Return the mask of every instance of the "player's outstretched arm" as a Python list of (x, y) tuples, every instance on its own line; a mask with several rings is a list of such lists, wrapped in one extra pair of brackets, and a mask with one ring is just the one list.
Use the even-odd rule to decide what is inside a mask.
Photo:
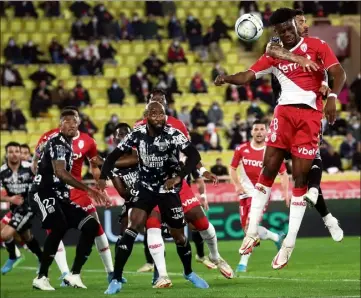
[(249, 83), (254, 80), (256, 79), (254, 71), (248, 70), (244, 72), (240, 72), (233, 75), (221, 75), (217, 76), (214, 82), (215, 86), (220, 86), (226, 83), (236, 85), (243, 85)]
[(106, 183), (105, 182), (111, 171), (114, 167), (116, 161), (123, 155), (124, 151), (117, 147), (108, 155), (103, 164), (101, 171), (100, 178), (98, 182), (98, 185), (99, 189), (104, 190), (106, 185)]
[(8, 202), (15, 205), (22, 205), (24, 201), (21, 195), (7, 196), (8, 195), (4, 196), (0, 196), (0, 201), (4, 202)]
[(237, 195), (242, 195), (246, 193), (242, 185), (238, 176), (237, 169), (231, 166), (230, 165), (229, 170), (231, 180), (235, 187), (235, 191), (237, 192)]
[(120, 168), (127, 168), (135, 166), (138, 164), (138, 155), (136, 150), (132, 150), (132, 151), (131, 155), (129, 155), (123, 156), (116, 161), (115, 166), (115, 167)]
[(266, 54), (271, 57), (279, 59), (286, 60), (292, 62), (297, 63), (304, 69), (302, 70), (310, 72), (312, 71), (316, 71), (320, 68), (316, 62), (310, 60), (305, 57), (297, 55), (284, 48), (279, 44), (270, 42), (267, 46), (266, 49)]

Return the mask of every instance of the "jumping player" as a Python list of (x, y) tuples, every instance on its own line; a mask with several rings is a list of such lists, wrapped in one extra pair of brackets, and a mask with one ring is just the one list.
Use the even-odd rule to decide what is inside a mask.
[[(139, 197), (131, 209), (129, 225), (118, 244), (116, 253), (114, 277), (105, 294), (114, 294), (120, 291), (122, 286), (121, 279), (124, 267), (132, 251), (133, 245), (138, 233), (142, 231), (149, 214), (155, 206), (159, 206), (164, 220), (169, 226), (171, 234), (177, 245), (177, 251), (185, 269), (184, 277), (200, 288), (209, 288), (208, 284), (193, 272), (191, 266), (191, 248), (183, 230), (185, 223), (179, 193), (182, 180), (197, 164), (200, 160), (199, 153), (183, 134), (178, 130), (166, 124), (165, 108), (157, 102), (152, 102), (147, 105), (146, 114), (147, 123), (136, 128), (126, 136), (113, 152), (109, 154), (103, 165), (99, 182), (99, 188), (103, 191), (106, 185), (105, 180), (110, 173), (119, 157), (132, 151), (135, 146), (139, 155)], [(179, 162), (179, 155), (182, 151), (188, 158), (185, 166), (181, 169)]]
[(29, 205), (27, 198), (29, 190), (33, 181), (34, 176), (31, 170), (31, 163), (21, 160), (21, 144), (14, 142), (10, 142), (5, 146), (6, 152), (6, 163), (0, 167), (0, 188), (6, 189), (6, 195), (1, 196), (1, 201), (10, 202), (10, 210), (3, 218), (1, 222), (1, 238), (5, 243), (6, 248), (9, 254), (9, 258), (1, 270), (1, 274), (5, 274), (11, 271), (13, 268), (21, 259), (20, 253), (15, 244), (15, 234), (19, 235), (22, 242), (26, 244), (30, 251), (34, 253), (40, 263), (42, 252), (37, 240), (31, 232), (31, 224), (34, 214)]
[(253, 197), (247, 234), (240, 249), (241, 254), (249, 254), (259, 242), (259, 237), (257, 233), (258, 223), (263, 210), (269, 198), (272, 185), (287, 152), (291, 152), (293, 166), (292, 173), (295, 183), (290, 207), (289, 230), (281, 248), (271, 264), (274, 269), (280, 269), (287, 264), (294, 248), (296, 239), (304, 214), (306, 206), (304, 199), (307, 189), (308, 174), (310, 170), (318, 148), (318, 137), (322, 115), (322, 94), (318, 91), (323, 79), (325, 69), (334, 79), (334, 85), (332, 91), (328, 96), (324, 111), (326, 117), (331, 124), (335, 122), (336, 106), (335, 101), (344, 84), (346, 77), (345, 73), (331, 49), (325, 42), (315, 38), (306, 37), (302, 38), (298, 35), (294, 20), (295, 14), (294, 10), (282, 8), (275, 11), (272, 15), (270, 21), (282, 42), (283, 46), (296, 54), (306, 56), (313, 61), (318, 61), (321, 65), (320, 71), (304, 72), (299, 64), (277, 59), (264, 55), (247, 71), (228, 76), (221, 75), (216, 78), (215, 84), (220, 85), (227, 83), (238, 85), (245, 84), (266, 74), (273, 73), (280, 82), (282, 91), (266, 141), (267, 145), (264, 158), (262, 172), (256, 185), (256, 190)]
[[(338, 220), (330, 213), (328, 209), (320, 187), (322, 172), (322, 160), (318, 150), (316, 157), (313, 162), (309, 175), (308, 184), (308, 191), (305, 196), (305, 197), (316, 209), (321, 216), (334, 241), (341, 241), (343, 238), (343, 230), (340, 228)], [(308, 71), (317, 71), (319, 67), (317, 63), (310, 60), (302, 56), (296, 55), (292, 52), (282, 47), (279, 43), (272, 42), (267, 45), (266, 54), (272, 57), (298, 63), (304, 67)], [(302, 10), (296, 10), (295, 20), (297, 28), (298, 34), (303, 37), (308, 37), (308, 28), (307, 21)], [(331, 92), (328, 86), (327, 79), (327, 71), (326, 76), (319, 91), (326, 97)], [(279, 94), (275, 94), (275, 98), (279, 98)], [(273, 88), (273, 90), (280, 90), (280, 88)], [(279, 85), (277, 81), (273, 80), (274, 83)]]
[[(81, 174), (83, 163), (87, 157), (90, 161), (90, 170), (95, 180), (98, 180), (100, 173), (97, 163), (97, 149), (96, 142), (87, 134), (77, 130), (77, 134), (72, 140), (73, 152), (73, 166), (71, 170), (72, 175), (79, 181), (82, 180)], [(101, 224), (99, 224), (99, 229), (95, 240), (95, 244), (101, 258), (106, 271), (108, 275), (108, 281), (110, 282), (114, 270), (111, 253), (108, 241)], [(89, 214), (95, 217), (95, 218), (99, 223), (99, 218), (94, 205), (92, 201), (89, 197), (86, 192), (79, 189), (72, 189), (70, 191), (70, 200), (79, 205)], [(55, 259), (62, 275), (61, 280), (69, 273), (69, 268), (67, 264), (65, 247), (61, 240)], [(40, 139), (36, 147), (34, 158), (34, 163), (36, 166), (37, 160), (40, 156), (45, 145), (50, 138), (59, 133), (59, 128), (46, 132)], [(78, 125), (81, 123), (77, 109), (73, 107), (67, 107), (63, 110), (74, 110), (78, 119)]]
[(29, 201), (33, 209), (36, 210), (42, 222), (43, 229), (51, 230), (46, 239), (45, 242), (38, 276), (33, 281), (33, 287), (37, 289), (49, 291), (55, 289), (49, 284), (48, 271), (52, 263), (60, 242), (67, 231), (71, 228), (75, 228), (81, 231), (81, 233), (76, 250), (76, 254), (71, 272), (64, 277), (64, 282), (73, 287), (86, 288), (80, 277), (80, 271), (91, 253), (91, 249), (99, 228), (99, 224), (97, 220), (86, 212), (78, 205), (70, 200), (70, 195), (69, 186), (79, 189), (85, 192), (99, 204), (109, 203), (109, 198), (104, 194), (90, 188), (76, 179), (70, 173), (73, 163), (72, 139), (77, 135), (79, 122), (78, 115), (75, 111), (70, 110), (66, 110), (61, 113), (60, 120), (60, 132), (48, 140), (44, 148), (37, 165), (36, 175), (29, 193)]
[[(265, 150), (266, 124), (258, 120), (253, 123), (251, 133), (252, 137), (251, 141), (241, 145), (236, 148), (230, 167), (230, 176), (239, 197), (241, 225), (246, 234), (249, 218), (249, 212), (251, 207), (252, 195), (254, 192), (256, 184), (262, 169), (262, 162)], [(271, 231), (262, 226), (258, 226), (258, 233), (261, 240), (272, 240), (275, 244), (278, 250), (280, 249), (285, 235), (282, 233), (278, 234)], [(283, 162), (279, 173), (282, 191), (282, 196), (288, 205), (289, 198), (288, 194), (289, 180), (285, 165)], [(236, 269), (236, 272), (246, 272), (249, 258), (251, 254), (246, 255), (242, 255), (239, 263)], [(237, 173), (237, 172), (238, 167), (240, 170), (240, 180)]]

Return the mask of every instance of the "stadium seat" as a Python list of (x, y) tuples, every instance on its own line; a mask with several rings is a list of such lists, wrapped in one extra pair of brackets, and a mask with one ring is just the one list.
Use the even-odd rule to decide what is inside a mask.
[(28, 19), (26, 23), (26, 26), (24, 26), (23, 31), (28, 33), (32, 33), (37, 31), (37, 21), (34, 19)]

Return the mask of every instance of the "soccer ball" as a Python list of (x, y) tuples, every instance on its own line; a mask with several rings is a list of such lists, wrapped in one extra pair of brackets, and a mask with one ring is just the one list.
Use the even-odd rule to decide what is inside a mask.
[(245, 14), (238, 18), (235, 24), (235, 31), (238, 37), (242, 40), (246, 42), (252, 42), (257, 40), (262, 35), (263, 31), (263, 23), (259, 17), (253, 14)]

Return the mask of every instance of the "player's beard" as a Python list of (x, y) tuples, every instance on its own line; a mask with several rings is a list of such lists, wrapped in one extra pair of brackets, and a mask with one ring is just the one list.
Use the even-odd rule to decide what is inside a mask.
[(161, 133), (163, 130), (165, 123), (162, 123), (162, 124), (158, 126), (159, 125), (154, 125), (150, 123), (148, 123), (149, 125), (152, 129), (157, 135), (161, 134)]

